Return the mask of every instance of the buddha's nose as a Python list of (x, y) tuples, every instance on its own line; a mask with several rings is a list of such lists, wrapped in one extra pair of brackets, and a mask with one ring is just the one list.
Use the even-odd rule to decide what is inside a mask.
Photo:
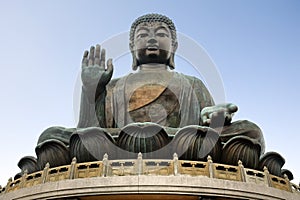
[(147, 41), (149, 44), (153, 44), (157, 43), (157, 41), (154, 37), (150, 37), (152, 38), (148, 38), (150, 39)]

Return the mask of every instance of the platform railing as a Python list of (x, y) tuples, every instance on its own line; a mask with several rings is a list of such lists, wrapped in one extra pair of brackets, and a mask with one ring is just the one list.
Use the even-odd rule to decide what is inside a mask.
[(126, 176), (135, 176), (140, 175), (153, 176), (201, 176), (220, 179), (243, 182), (249, 182), (267, 186), (290, 192), (300, 192), (300, 187), (290, 182), (286, 175), (284, 178), (273, 175), (269, 173), (267, 168), (265, 166), (264, 171), (260, 171), (243, 167), (242, 161), (239, 161), (237, 166), (222, 164), (213, 162), (210, 156), (207, 157), (207, 162), (182, 160), (178, 160), (177, 154), (175, 153), (172, 160), (160, 159), (143, 159), (141, 153), (139, 153), (137, 159), (115, 160), (109, 160), (107, 154), (105, 154), (102, 161), (98, 161), (82, 163), (77, 163), (76, 158), (73, 159), (70, 165), (66, 165), (52, 168), (51, 169), (49, 163), (46, 164), (44, 170), (29, 174), (25, 171), (21, 177), (15, 180), (10, 178), (7, 184), (3, 189), (0, 185), (0, 193), (6, 193), (18, 190), (22, 188), (26, 188), (41, 184), (63, 180), (99, 177)]

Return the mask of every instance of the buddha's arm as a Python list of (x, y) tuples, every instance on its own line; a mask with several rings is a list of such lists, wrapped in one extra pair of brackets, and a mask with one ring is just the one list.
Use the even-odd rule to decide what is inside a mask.
[(198, 101), (200, 112), (203, 108), (215, 105), (214, 101), (209, 91), (202, 81), (199, 79), (195, 77), (191, 76), (186, 76), (189, 80), (189, 81), (198, 100)]
[[(95, 126), (100, 127), (105, 127), (105, 116), (103, 111), (102, 115), (98, 117), (99, 111), (104, 109), (105, 105), (105, 102), (106, 90), (103, 91), (96, 96), (96, 98), (91, 96), (87, 90), (83, 87), (82, 89), (81, 98), (80, 108), (79, 121), (77, 127), (80, 128), (91, 127)], [(100, 122), (99, 119), (103, 119)]]
[(191, 92), (193, 93), (189, 92), (193, 98), (190, 99), (190, 104), (189, 108), (193, 108), (189, 110), (194, 115), (193, 118), (197, 117), (197, 124), (202, 125), (201, 112), (203, 108), (215, 105), (214, 101), (211, 95), (206, 87), (201, 80), (195, 77), (186, 75), (184, 77), (188, 80), (189, 84), (188, 88), (192, 88)]
[(233, 115), (238, 109), (239, 108), (235, 105), (231, 103), (227, 103), (215, 105), (214, 101), (210, 93), (206, 87), (201, 80), (198, 79), (193, 77), (193, 86), (195, 91), (200, 105), (201, 115), (201, 121), (200, 125), (203, 125), (207, 126), (211, 125), (212, 122), (217, 124), (215, 125), (218, 126), (222, 126), (231, 123)]
[(200, 110), (201, 110), (206, 107), (213, 106), (215, 105), (215, 103), (212, 97), (212, 96), (207, 88), (202, 81), (196, 78), (195, 78), (194, 82), (194, 86), (196, 93), (200, 106)]
[(105, 65), (105, 50), (100, 48), (100, 45), (96, 45), (96, 48), (92, 46), (89, 51), (85, 51), (83, 56), (82, 63), (82, 68), (81, 77), (83, 85), (82, 88), (80, 112), (78, 127), (87, 127), (96, 126), (105, 127), (105, 106), (106, 86), (110, 81), (112, 76), (113, 70), (112, 59), (108, 59), (106, 66)]

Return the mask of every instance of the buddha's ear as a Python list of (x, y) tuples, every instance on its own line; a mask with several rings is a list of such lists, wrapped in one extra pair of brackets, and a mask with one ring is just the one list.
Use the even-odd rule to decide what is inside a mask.
[(173, 53), (175, 53), (175, 51), (176, 51), (178, 47), (178, 44), (177, 39), (172, 46), (174, 47), (172, 47), (173, 49)]
[(172, 52), (169, 59), (168, 64), (170, 68), (171, 69), (173, 69), (171, 70), (175, 69), (175, 52), (177, 49), (178, 45), (177, 41), (173, 46), (172, 48)]
[(175, 55), (174, 53), (171, 53), (169, 60), (168, 59), (168, 64), (169, 68), (173, 70), (175, 67), (175, 57), (174, 59)]
[(135, 55), (133, 51), (132, 53), (132, 68), (134, 71), (137, 70), (137, 69), (139, 65), (138, 60), (137, 60)]
[(134, 45), (133, 41), (130, 41), (129, 46), (130, 52), (131, 50), (132, 60), (132, 68), (134, 71), (137, 70), (137, 69), (139, 65), (138, 60), (136, 58), (134, 49)]

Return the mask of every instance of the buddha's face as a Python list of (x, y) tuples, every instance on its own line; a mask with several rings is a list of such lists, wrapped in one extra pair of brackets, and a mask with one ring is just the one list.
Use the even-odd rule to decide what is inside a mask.
[(163, 64), (167, 64), (171, 54), (173, 50), (172, 43), (172, 39), (171, 32), (166, 24), (162, 22), (154, 22), (150, 23), (142, 23), (137, 26), (134, 35), (134, 51), (136, 58), (140, 64), (155, 63)]

